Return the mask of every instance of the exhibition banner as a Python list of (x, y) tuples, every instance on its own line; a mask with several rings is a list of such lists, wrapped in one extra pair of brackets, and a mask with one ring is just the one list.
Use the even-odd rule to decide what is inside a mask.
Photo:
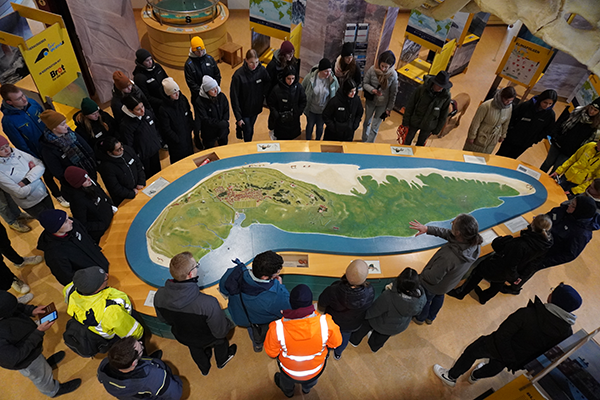
[(514, 38), (504, 56), (502, 61), (499, 66), (496, 74), (515, 83), (528, 87), (532, 86), (536, 82), (549, 61), (553, 53), (553, 49), (548, 49), (536, 44), (520, 38)]

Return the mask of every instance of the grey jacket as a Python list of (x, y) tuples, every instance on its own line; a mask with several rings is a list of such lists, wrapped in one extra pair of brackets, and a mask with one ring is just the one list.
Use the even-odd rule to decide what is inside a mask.
[[(387, 110), (392, 110), (393, 108), (398, 90), (398, 83), (397, 72), (392, 68), (391, 74), (388, 80), (388, 85), (386, 89), (382, 91), (382, 96), (374, 96), (373, 100), (367, 102), (372, 102), (376, 106), (385, 106)], [(374, 89), (380, 89), (380, 85), (375, 70), (375, 66), (371, 66), (363, 78), (363, 90), (370, 93)]]
[(473, 263), (479, 257), (480, 251), (480, 245), (472, 245), (458, 241), (449, 229), (442, 228), (438, 227), (428, 226), (427, 234), (440, 237), (448, 241), (433, 256), (424, 268), (420, 275), (423, 286), (428, 291), (436, 295), (440, 295), (445, 294), (451, 290), (457, 285)]
[[(315, 81), (319, 72), (318, 69), (318, 65), (313, 67), (309, 73), (305, 76), (301, 84), (303, 86), (307, 100), (307, 105), (304, 110), (304, 114), (308, 116), (311, 107), (312, 101), (314, 94), (314, 89)], [(333, 73), (329, 76), (329, 94), (327, 98), (327, 102), (333, 98), (339, 89), (339, 84), (337, 79)]]
[(418, 315), (422, 310), (426, 302), (426, 296), (422, 292), (420, 297), (413, 297), (397, 292), (395, 281), (390, 288), (386, 287), (382, 294), (377, 298), (366, 314), (366, 318), (375, 331), (387, 335), (392, 335), (399, 334), (407, 328), (413, 316)]

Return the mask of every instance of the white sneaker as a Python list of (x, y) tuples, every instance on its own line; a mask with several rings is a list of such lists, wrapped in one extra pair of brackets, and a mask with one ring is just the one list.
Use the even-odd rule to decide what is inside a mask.
[(67, 208), (71, 207), (70, 206), (70, 203), (65, 200), (64, 197), (60, 196), (56, 198), (56, 199), (62, 207)]
[(37, 255), (36, 256), (24, 257), (23, 256), (24, 261), (20, 264), (13, 263), (15, 267), (20, 268), (21, 268), (27, 265), (36, 265), (42, 262), (43, 260), (43, 256)]
[(433, 365), (433, 370), (435, 374), (442, 382), (448, 386), (453, 387), (455, 387), (456, 381), (456, 380), (450, 378), (448, 373), (448, 369), (446, 369), (437, 364)]
[(475, 371), (481, 368), (486, 365), (486, 363), (482, 362), (478, 364), (477, 364), (475, 368), (472, 371), (468, 379), (468, 381), (471, 385), (472, 384), (476, 383), (479, 379), (474, 377), (473, 374)]
[(24, 282), (18, 278), (15, 277), (11, 286), (14, 290), (21, 294), (26, 294), (30, 291), (30, 287)]
[(26, 304), (32, 300), (34, 296), (32, 293), (28, 293), (27, 295), (21, 296), (17, 298), (18, 303), (22, 304)]

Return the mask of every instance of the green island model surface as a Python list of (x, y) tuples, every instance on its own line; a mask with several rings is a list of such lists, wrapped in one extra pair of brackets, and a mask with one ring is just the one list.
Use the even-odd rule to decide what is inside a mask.
[(422, 174), (416, 176), (424, 185), (419, 185), (402, 180), (390, 175), (381, 183), (366, 173), (357, 178), (364, 189), (364, 194), (353, 188), (350, 194), (341, 194), (322, 189), (313, 184), (294, 179), (275, 169), (244, 167), (221, 172), (205, 180), (174, 201), (164, 210), (147, 231), (148, 244), (153, 252), (171, 257), (185, 249), (193, 253), (196, 259), (221, 246), (231, 230), (237, 213), (245, 213), (242, 228), (254, 223), (271, 224), (282, 230), (291, 232), (331, 234), (357, 238), (366, 238), (380, 236), (394, 236), (407, 237), (415, 235), (408, 222), (416, 218), (422, 223), (449, 220), (461, 213), (468, 213), (477, 209), (498, 206), (503, 202), (500, 198), (520, 195), (517, 190), (505, 184), (477, 180), (446, 177), (436, 173)]

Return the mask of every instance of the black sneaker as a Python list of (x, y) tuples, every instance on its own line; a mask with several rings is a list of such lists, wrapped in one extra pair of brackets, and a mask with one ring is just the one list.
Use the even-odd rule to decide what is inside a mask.
[(148, 356), (151, 358), (162, 359), (163, 353), (163, 351), (161, 350), (157, 350)]
[(64, 383), (60, 383), (59, 389), (58, 392), (52, 397), (58, 397), (62, 395), (70, 393), (76, 390), (81, 384), (81, 379), (74, 379), (72, 380)]
[(291, 398), (295, 395), (294, 394), (293, 392), (290, 394), (283, 392), (283, 389), (281, 389), (279, 381), (280, 381), (280, 377), (281, 373), (277, 372), (274, 375), (274, 381), (277, 387), (279, 387), (282, 391), (286, 397)]
[(447, 293), (448, 296), (453, 297), (460, 300), (463, 300), (465, 296), (463, 295), (462, 291), (456, 290), (458, 289), (454, 289)]
[(65, 357), (65, 353), (64, 351), (60, 351), (56, 353), (47, 358), (46, 360), (53, 370), (57, 368), (57, 364), (61, 362)]
[(501, 293), (506, 294), (519, 295), (521, 290), (521, 288), (517, 286), (513, 285), (507, 286), (509, 285), (503, 285), (501, 289)]
[(262, 352), (263, 348), (263, 343), (259, 344), (253, 343), (253, 346), (254, 352), (258, 353)]
[(341, 358), (341, 354), (339, 354), (335, 353), (335, 350), (334, 353), (334, 359), (336, 360), (340, 360)]
[(222, 369), (235, 355), (237, 350), (237, 345), (235, 344), (233, 344), (229, 346), (228, 353), (228, 357), (226, 361), (222, 364), (217, 366), (218, 369)]

